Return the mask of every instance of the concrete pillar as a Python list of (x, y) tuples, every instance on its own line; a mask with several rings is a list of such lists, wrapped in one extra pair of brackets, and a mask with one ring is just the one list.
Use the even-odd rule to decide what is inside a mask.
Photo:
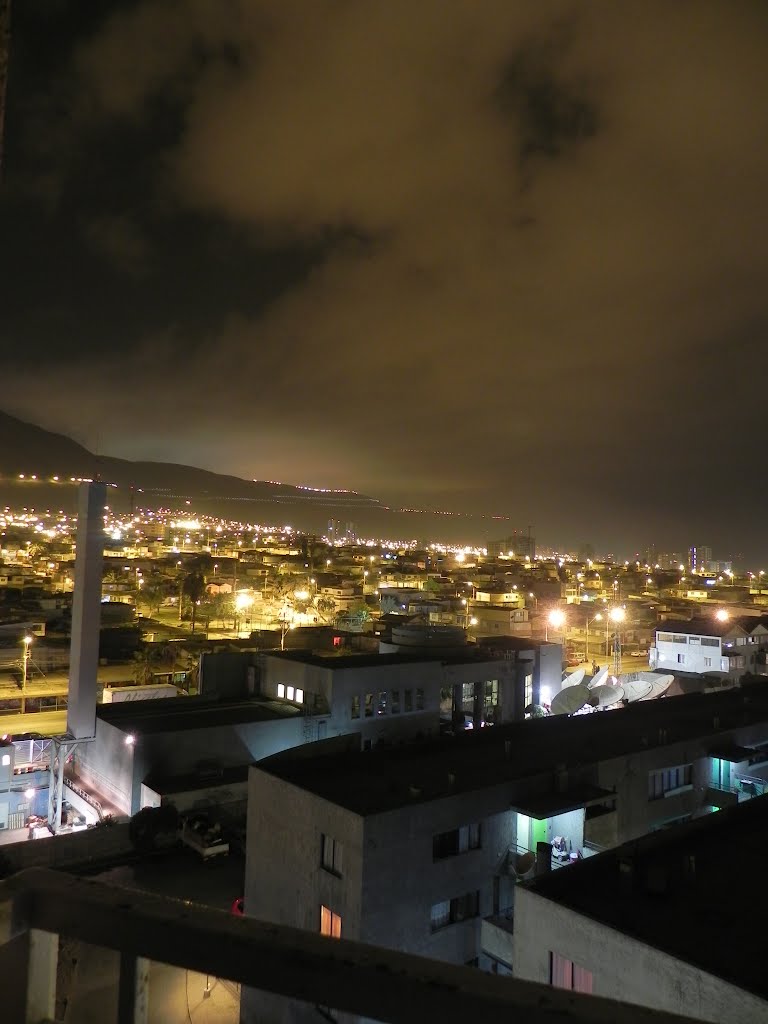
[(42, 1021), (53, 1021), (55, 1017), (56, 989), (59, 935), (33, 928), (29, 928), (29, 946), (26, 1003), (26, 1024), (38, 1024)]
[(73, 599), (67, 727), (69, 735), (76, 739), (92, 738), (95, 734), (95, 724), (103, 553), (104, 525), (103, 518), (107, 486), (103, 483), (84, 483), (80, 487), (76, 544), (75, 581)]
[(61, 827), (62, 810), (63, 800), (63, 786), (64, 768), (66, 757), (67, 745), (63, 743), (58, 745), (58, 765), (56, 789), (55, 812), (55, 820), (52, 824), (49, 818), (49, 827), (53, 824), (53, 829), (54, 833), (58, 833)]
[(121, 953), (118, 995), (118, 1005), (117, 1024), (147, 1024), (148, 1014), (150, 960), (127, 953)]

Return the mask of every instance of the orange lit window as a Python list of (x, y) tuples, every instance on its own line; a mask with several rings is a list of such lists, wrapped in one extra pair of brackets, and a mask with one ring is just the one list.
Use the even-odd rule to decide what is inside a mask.
[(336, 938), (341, 938), (341, 924), (342, 926), (341, 916), (333, 912), (325, 906), (321, 904), (321, 917), (320, 930), (320, 934)]

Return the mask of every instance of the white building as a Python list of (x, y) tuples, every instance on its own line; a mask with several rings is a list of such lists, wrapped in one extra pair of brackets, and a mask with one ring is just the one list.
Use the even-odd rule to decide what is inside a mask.
[[(670, 620), (662, 622), (656, 630), (655, 643), (650, 649), (649, 658), (650, 667), (658, 671), (729, 676), (738, 676), (748, 671), (755, 671), (760, 638), (750, 632), (748, 620), (742, 618), (719, 620), (714, 615), (688, 620)], [(759, 618), (755, 618), (754, 625), (760, 622)]]

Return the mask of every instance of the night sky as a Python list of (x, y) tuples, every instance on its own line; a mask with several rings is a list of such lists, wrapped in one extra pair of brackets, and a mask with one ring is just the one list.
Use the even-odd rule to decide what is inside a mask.
[(762, 515), (768, 492), (763, 454), (768, 310), (768, 6), (762, 0), (594, 2), (482, 0), (114, 0), (16, 0), (0, 208), (0, 336), (3, 410), (72, 436), (102, 454), (183, 462), (254, 478), (357, 489), (396, 504), (505, 515), (551, 542), (634, 548), (708, 543), (722, 559), (740, 551), (768, 560)]

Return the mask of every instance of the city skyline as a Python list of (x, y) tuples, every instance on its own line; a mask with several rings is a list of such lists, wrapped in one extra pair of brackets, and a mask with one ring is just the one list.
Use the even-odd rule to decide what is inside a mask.
[[(389, 504), (503, 516), (557, 542), (627, 552), (628, 545), (706, 543), (726, 557), (737, 543), (759, 561), (759, 512), (767, 494), (759, 473), (759, 362), (766, 319), (762, 262), (765, 115), (754, 99), (765, 91), (766, 14), (755, 4), (645, 4), (614, 10), (591, 5), (484, 5), (482, 14), (459, 3), (318, 8), (301, 5), (112, 2), (93, 12), (69, 0), (53, 5), (30, 0), (14, 7), (1, 203), (5, 410), (118, 457), (174, 461), (241, 476), (372, 493)], [(738, 366), (753, 383), (730, 395), (728, 380)]]

